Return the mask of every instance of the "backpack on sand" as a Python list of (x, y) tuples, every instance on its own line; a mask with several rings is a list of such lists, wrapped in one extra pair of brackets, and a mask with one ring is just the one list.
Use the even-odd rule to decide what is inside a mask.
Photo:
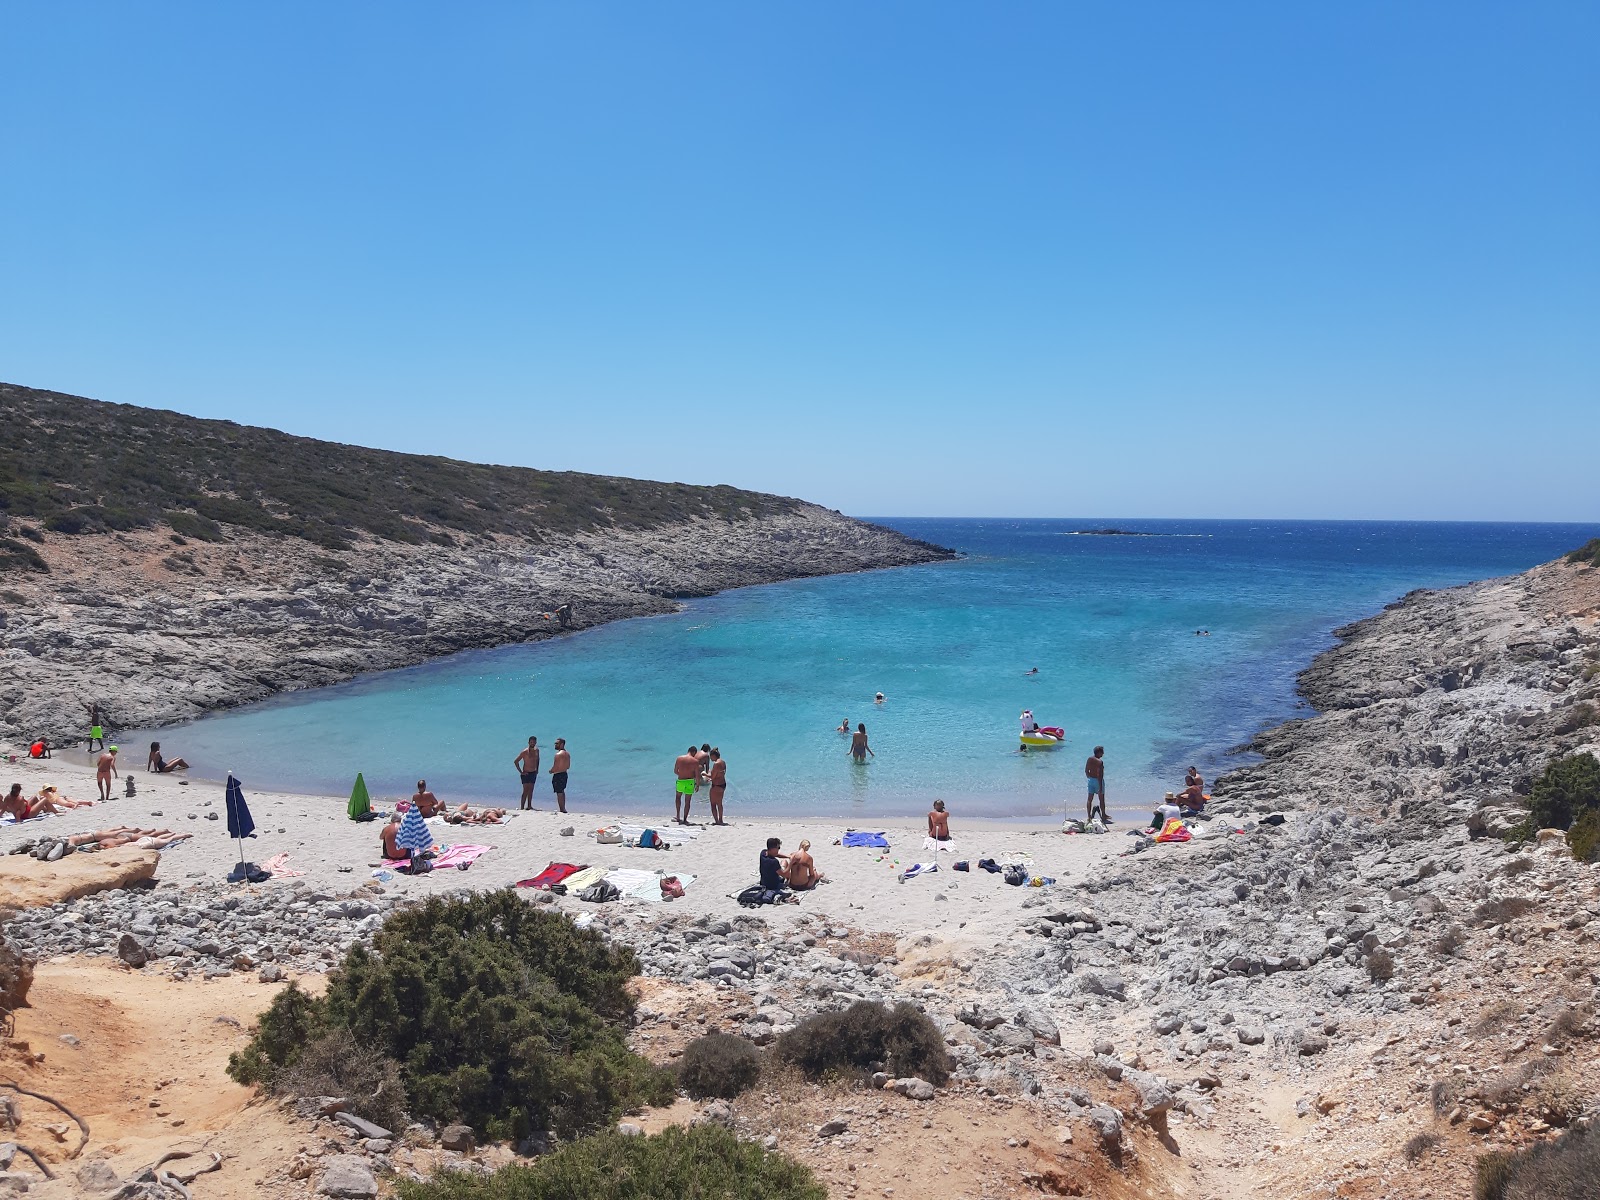
[(611, 902), (620, 898), (621, 892), (616, 886), (602, 879), (583, 889), (578, 895), (578, 900), (595, 903)]

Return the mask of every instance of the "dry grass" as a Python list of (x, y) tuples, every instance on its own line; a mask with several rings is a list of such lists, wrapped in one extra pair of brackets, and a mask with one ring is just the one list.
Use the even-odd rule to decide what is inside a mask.
[(1458, 925), (1451, 923), (1433, 939), (1432, 946), (1435, 952), (1443, 957), (1453, 956), (1466, 942), (1466, 936)]
[(1522, 1015), (1522, 1007), (1510, 1001), (1500, 1001), (1489, 1006), (1481, 1012), (1471, 1028), (1472, 1036), (1476, 1038), (1500, 1031)]
[(1474, 919), (1483, 925), (1497, 925), (1506, 923), (1537, 909), (1538, 905), (1536, 901), (1525, 897), (1508, 897), (1504, 898), (1487, 900), (1477, 906), (1474, 912)]
[(1403, 1153), (1408, 1162), (1415, 1163), (1429, 1150), (1437, 1146), (1442, 1140), (1439, 1134), (1432, 1131), (1424, 1131), (1413, 1136), (1404, 1144)]

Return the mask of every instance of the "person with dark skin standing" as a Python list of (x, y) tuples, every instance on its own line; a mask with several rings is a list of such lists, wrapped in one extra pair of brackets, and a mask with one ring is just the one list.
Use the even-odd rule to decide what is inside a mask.
[(514, 765), (520, 773), (521, 787), (520, 810), (532, 810), (532, 796), (538, 777), (540, 754), (536, 737), (530, 736), (527, 745), (514, 760)]
[(686, 824), (700, 770), (697, 747), (690, 745), (685, 753), (677, 758), (674, 763), (675, 783), (675, 823)]
[(709, 781), (709, 800), (714, 826), (724, 826), (728, 823), (723, 819), (723, 807), (727, 775), (727, 762), (720, 754), (720, 748), (712, 748), (710, 752)]
[(566, 813), (565, 798), (571, 761), (571, 757), (564, 738), (557, 737), (554, 742), (555, 751), (551, 767), (551, 786), (557, 800), (558, 812)]
[(86, 747), (87, 752), (93, 752), (98, 741), (102, 750), (105, 748), (103, 718), (97, 701), (92, 701), (86, 704), (81, 704), (88, 716), (89, 724), (89, 735)]
[(1096, 799), (1098, 796), (1100, 816), (1103, 823), (1108, 825), (1112, 823), (1107, 813), (1106, 805), (1104, 767), (1104, 746), (1096, 746), (1091, 757), (1086, 761), (1085, 770), (1088, 788), (1087, 819), (1092, 822), (1095, 818)]

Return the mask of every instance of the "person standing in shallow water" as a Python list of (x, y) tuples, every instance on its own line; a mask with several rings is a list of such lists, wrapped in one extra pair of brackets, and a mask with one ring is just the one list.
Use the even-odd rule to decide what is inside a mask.
[(539, 738), (531, 737), (525, 750), (510, 761), (512, 766), (522, 773), (522, 801), (517, 807), (523, 809), (533, 809), (533, 785), (539, 782)]
[(571, 761), (571, 757), (564, 738), (557, 737), (554, 742), (554, 752), (551, 768), (551, 787), (556, 799), (559, 813), (566, 813), (566, 794)]
[(857, 730), (852, 736), (850, 755), (855, 762), (865, 763), (868, 755), (875, 756), (868, 743), (868, 736), (864, 723), (858, 723)]
[(728, 824), (723, 818), (723, 805), (726, 786), (727, 764), (720, 754), (720, 748), (712, 748), (710, 752), (709, 781), (709, 800), (713, 825), (722, 826)]
[(1087, 808), (1087, 821), (1095, 820), (1097, 797), (1100, 817), (1103, 823), (1108, 825), (1112, 823), (1106, 808), (1104, 769), (1104, 746), (1096, 746), (1085, 764), (1088, 791)]

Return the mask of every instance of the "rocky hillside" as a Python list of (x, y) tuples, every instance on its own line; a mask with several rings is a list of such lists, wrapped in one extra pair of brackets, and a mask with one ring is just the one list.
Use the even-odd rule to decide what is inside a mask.
[(158, 725), (291, 689), (318, 686), (460, 650), (542, 638), (560, 631), (553, 612), (571, 602), (571, 629), (672, 610), (676, 599), (759, 583), (940, 560), (951, 552), (798, 500), (743, 491), (481, 465), (318, 442), (271, 431), (0, 384), (0, 417), (7, 429), (0, 465), (0, 735), (82, 737), (80, 701), (99, 700), (118, 728)]

